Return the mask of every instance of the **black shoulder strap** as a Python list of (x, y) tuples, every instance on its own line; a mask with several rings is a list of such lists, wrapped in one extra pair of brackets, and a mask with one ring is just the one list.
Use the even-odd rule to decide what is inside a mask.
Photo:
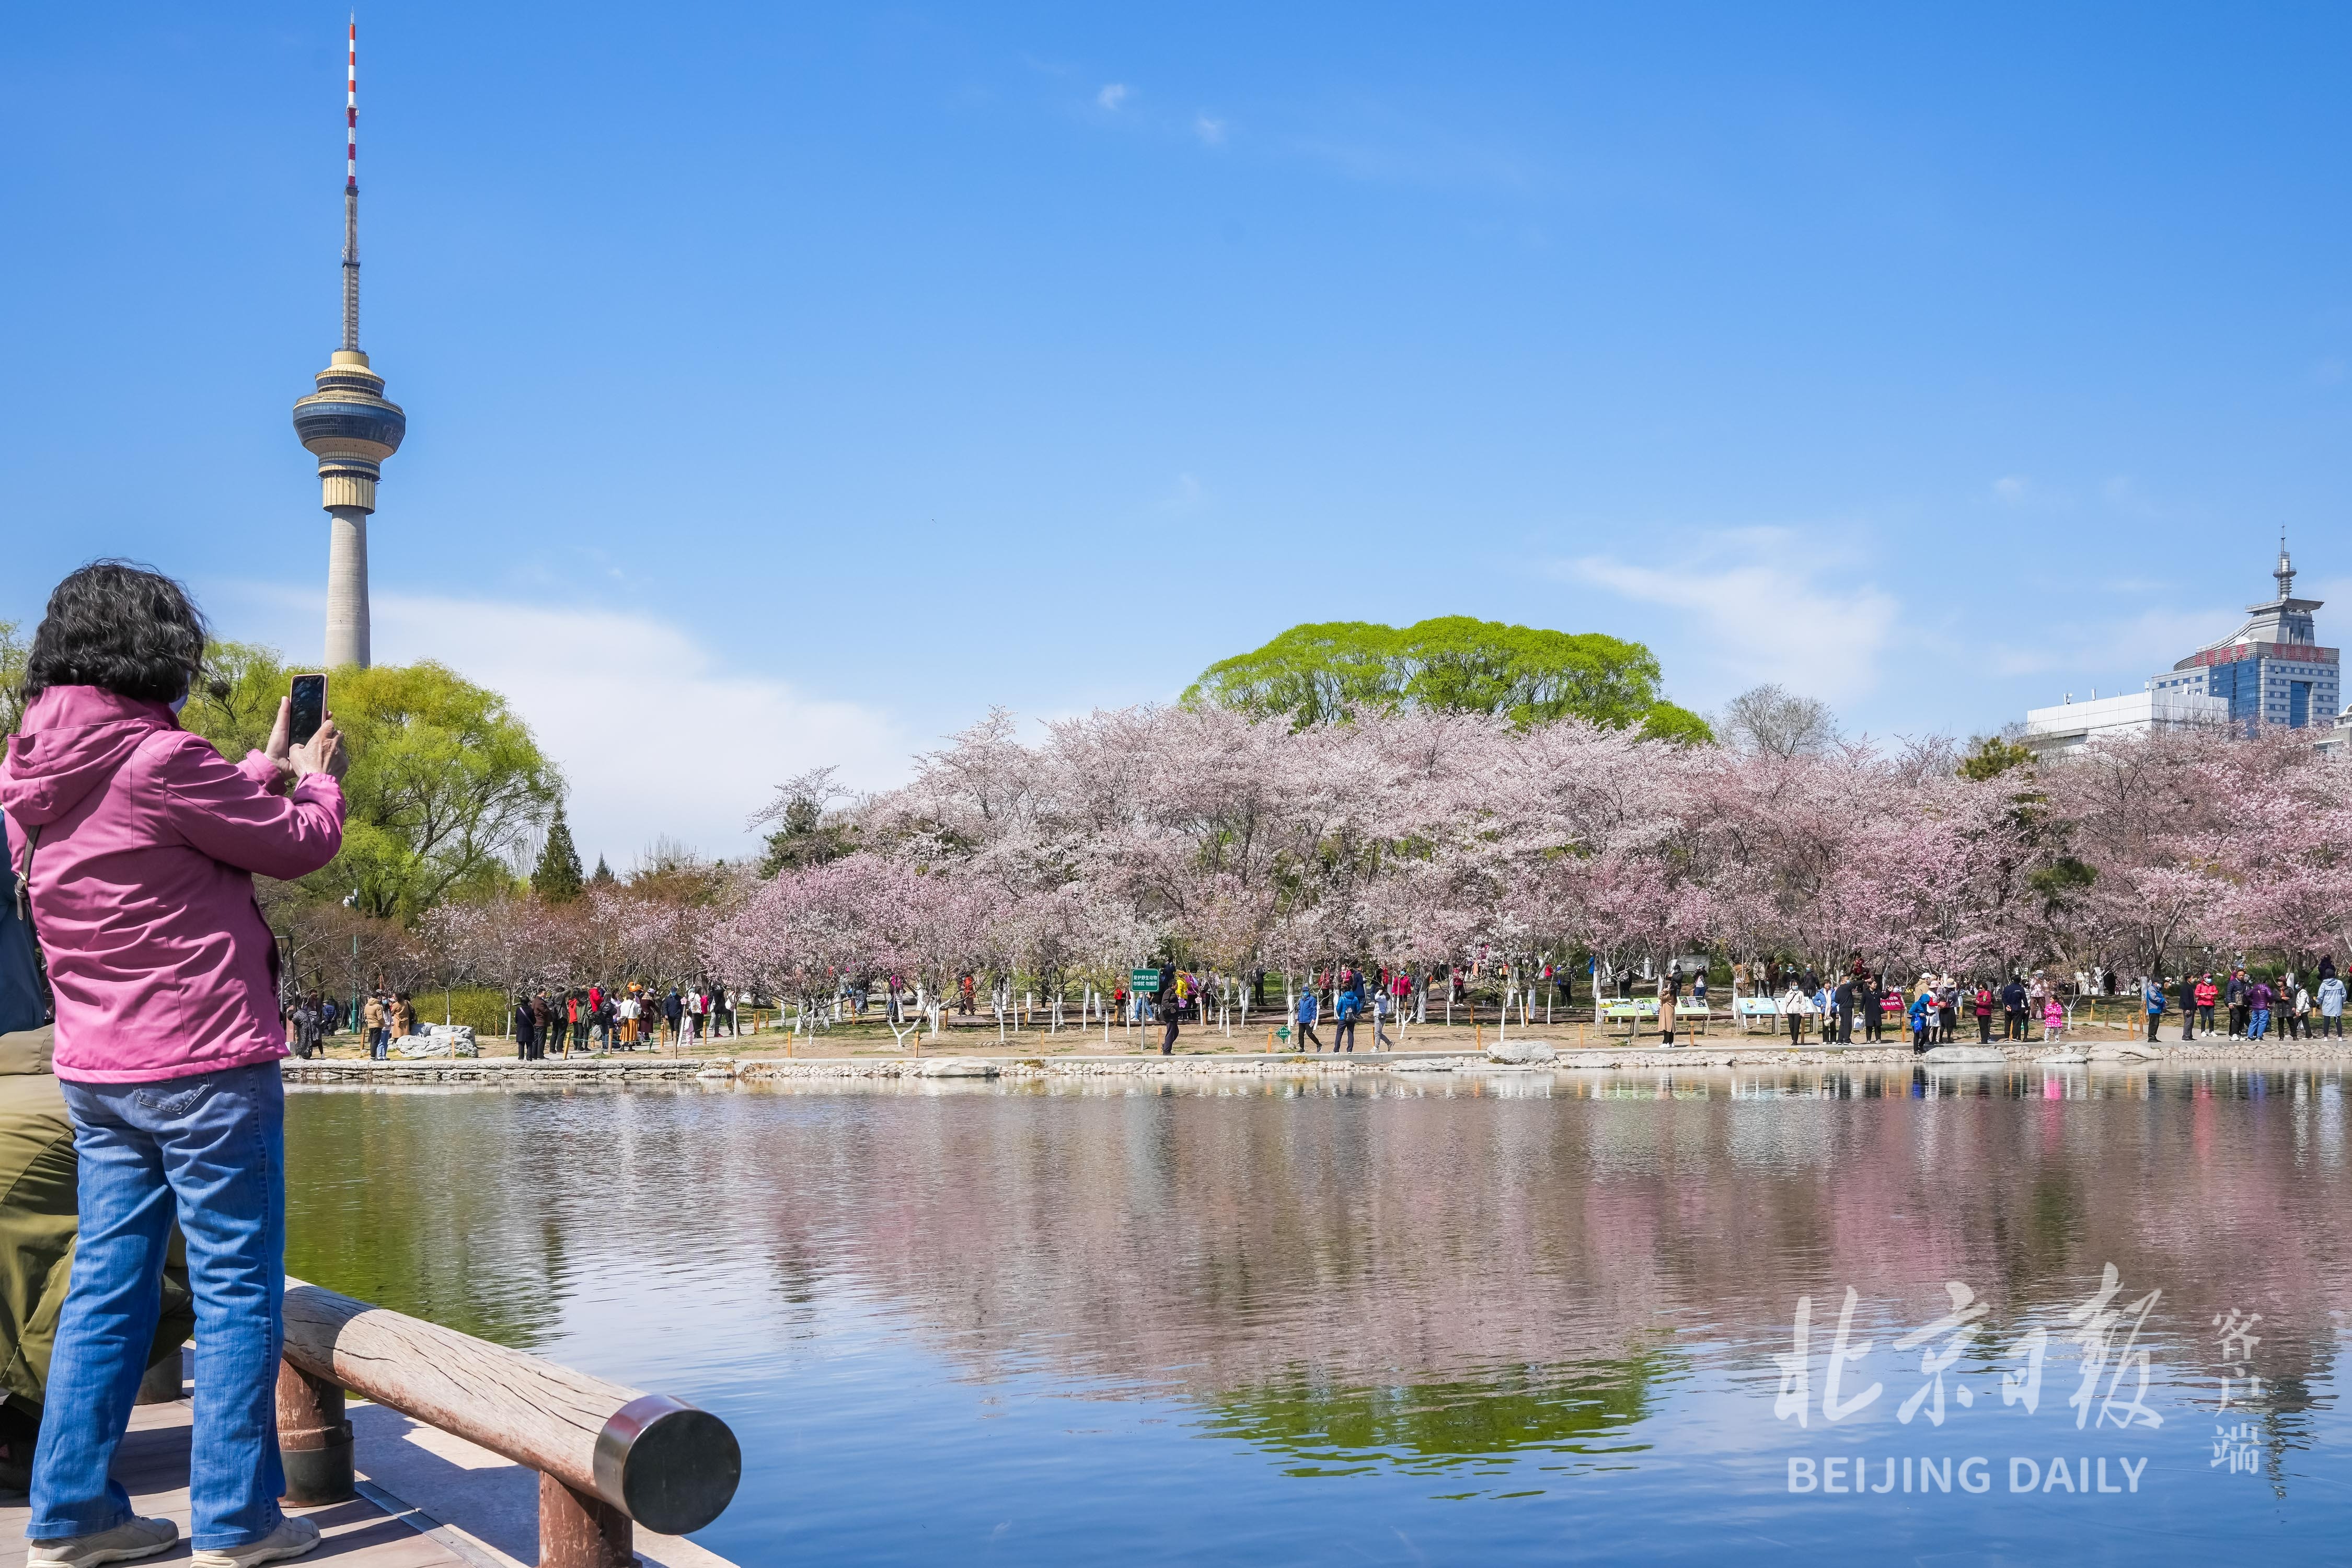
[[(26, 930), (39, 1000), (45, 1016), (54, 1017), (55, 1009), (54, 995), (47, 971), (46, 957), (34, 920), (31, 898), (34, 854), (41, 831), (37, 826), (26, 826), (26, 846), (22, 868), (15, 869), (13, 896), (16, 915)], [(5, 826), (0, 826), (0, 842), (5, 842)]]
[(26, 840), (23, 866), (16, 870), (14, 895), (17, 917), (26, 923), (28, 931), (32, 930), (31, 889), (31, 875), (34, 853), (37, 847), (40, 831), (39, 826), (28, 826), (26, 831)]

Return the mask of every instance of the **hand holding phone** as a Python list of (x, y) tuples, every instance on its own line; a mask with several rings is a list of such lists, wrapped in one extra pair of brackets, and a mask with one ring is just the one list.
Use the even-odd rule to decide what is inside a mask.
[(327, 676), (322, 673), (304, 673), (292, 677), (288, 737), (290, 746), (307, 743), (317, 732), (326, 719)]

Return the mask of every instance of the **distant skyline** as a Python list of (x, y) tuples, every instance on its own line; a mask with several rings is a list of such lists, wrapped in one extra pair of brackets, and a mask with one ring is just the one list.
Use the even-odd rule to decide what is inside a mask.
[[(1303, 620), (1473, 616), (1637, 638), (1657, 650), (1673, 699), (1704, 710), (1767, 679), (1826, 700), (1854, 731), (1988, 731), (2068, 692), (2118, 694), (2243, 621), (2285, 530), (2326, 644), (2352, 632), (2346, 458), (2352, 425), (2352, 216), (2345, 201), (2347, 14), (2331, 8), (1979, 7), (1941, 15), (1858, 7), (1197, 7), (1160, 16), (1062, 5), (815, 12), (717, 5), (664, 12), (588, 5), (388, 7), (359, 15), (367, 349), (411, 425), (370, 533), (378, 663), (433, 656), (509, 694), (568, 773), (581, 853), (624, 866), (659, 834), (731, 855), (773, 782), (824, 762), (872, 786), (998, 702), (1033, 718), (1172, 697), (1207, 665)], [(0, 398), (0, 513), (11, 555), (0, 615), (31, 624), (55, 578), (92, 554), (131, 555), (189, 580), (223, 634), (319, 657), (328, 524), (285, 411), (338, 341), (344, 7), (133, 5), (25, 12), (0, 62), (0, 121), (17, 151), (0, 279), (15, 305)]]

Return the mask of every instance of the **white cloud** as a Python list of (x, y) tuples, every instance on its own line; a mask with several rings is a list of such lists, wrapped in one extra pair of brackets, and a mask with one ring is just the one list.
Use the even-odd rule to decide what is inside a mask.
[(1195, 475), (1186, 472), (1178, 475), (1160, 502), (1161, 510), (1176, 514), (1189, 513), (1200, 510), (1207, 499), (1204, 488)]
[(1131, 89), (1128, 85), (1121, 83), (1109, 83), (1101, 88), (1097, 96), (1097, 102), (1104, 110), (1117, 111), (1130, 95)]
[(2112, 510), (2134, 518), (2153, 519), (2161, 514), (2133, 477), (2121, 474), (2109, 477), (2100, 487), (2101, 500)]
[(2050, 488), (2025, 475), (2008, 475), (1996, 479), (1990, 488), (1996, 503), (2015, 510), (2063, 510), (2071, 504), (2072, 498), (2066, 492)]
[[(2155, 674), (2187, 654), (2231, 633), (2244, 618), (2221, 605), (2200, 610), (2150, 607), (2125, 616), (2087, 618), (2080, 616), (2037, 617), (2030, 626), (2031, 642), (2020, 643), (1995, 638), (1981, 645), (1980, 653), (1994, 674), (2008, 676), (2118, 668)], [(2029, 596), (2061, 591), (2053, 585), (2036, 585)]]
[(1193, 124), (1194, 132), (1203, 143), (1213, 146), (1223, 144), (1226, 137), (1227, 126), (1224, 121), (1202, 112), (1196, 115)]
[(1768, 680), (1834, 702), (1871, 690), (1898, 614), (1897, 602), (1875, 584), (1853, 580), (1851, 563), (1783, 529), (1746, 529), (1710, 535), (1699, 547), (1666, 565), (1637, 564), (1609, 555), (1589, 555), (1557, 563), (1556, 573), (1633, 601), (1682, 613), (1675, 625), (1713, 668), (1709, 685), (1727, 694)]
[[(571, 792), (566, 811), (585, 861), (604, 854), (621, 870), (657, 837), (666, 834), (711, 854), (740, 855), (754, 843), (743, 819), (767, 800), (774, 784), (815, 765), (836, 764), (853, 787), (880, 787), (904, 779), (913, 747), (897, 719), (861, 704), (818, 698), (772, 677), (732, 672), (683, 630), (647, 616), (586, 605), (551, 608), (530, 604), (377, 593), (373, 599), (374, 655), (380, 664), (435, 659), (503, 694), (564, 772)], [(245, 584), (219, 595), (253, 601), (265, 627), (261, 640), (278, 640), (299, 663), (315, 645), (322, 602), (315, 595)]]

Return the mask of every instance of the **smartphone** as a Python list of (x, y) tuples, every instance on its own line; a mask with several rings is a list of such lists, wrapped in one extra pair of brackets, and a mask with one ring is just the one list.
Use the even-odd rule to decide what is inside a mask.
[(289, 738), (291, 744), (299, 745), (308, 742), (322, 725), (326, 713), (327, 677), (324, 673), (296, 675), (292, 678)]

